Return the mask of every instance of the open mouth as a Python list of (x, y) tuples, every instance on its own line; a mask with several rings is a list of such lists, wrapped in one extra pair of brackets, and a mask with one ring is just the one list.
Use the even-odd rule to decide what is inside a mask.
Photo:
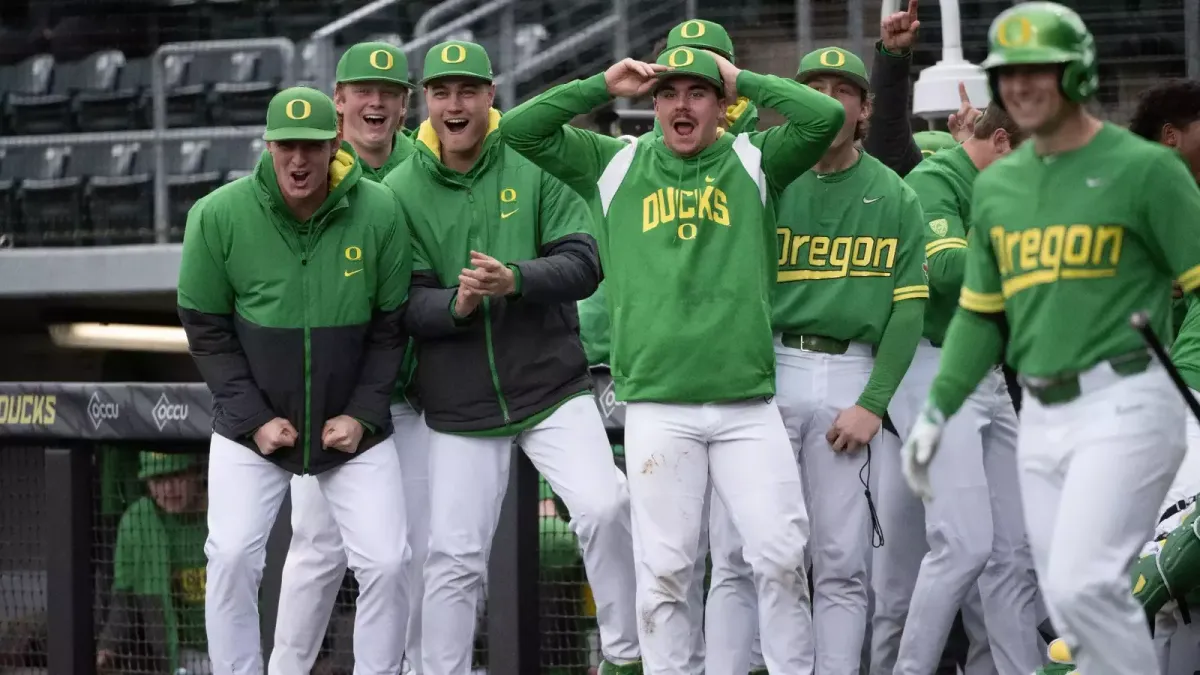
[(311, 175), (311, 172), (307, 170), (295, 171), (288, 172), (293, 183), (297, 187), (304, 187), (307, 183)]
[(462, 118), (452, 118), (445, 120), (446, 129), (451, 133), (459, 133), (466, 129), (469, 123), (468, 119)]
[(365, 114), (362, 119), (369, 127), (382, 129), (385, 125), (386, 121), (386, 117), (384, 115), (370, 114)]
[(688, 120), (677, 120), (672, 125), (676, 134), (683, 136), (689, 136), (695, 131), (695, 124)]

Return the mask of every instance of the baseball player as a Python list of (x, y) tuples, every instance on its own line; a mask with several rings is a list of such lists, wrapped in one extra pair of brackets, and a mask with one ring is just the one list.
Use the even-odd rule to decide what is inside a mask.
[[(616, 398), (626, 403), (626, 452), (638, 565), (638, 617), (647, 674), (692, 675), (693, 627), (686, 606), (698, 547), (709, 480), (742, 537), (757, 589), (765, 659), (773, 673), (812, 673), (812, 646), (796, 639), (812, 632), (802, 563), (809, 527), (798, 470), (774, 399), (775, 386), (769, 303), (777, 257), (775, 201), (782, 190), (819, 159), (842, 126), (845, 113), (837, 101), (791, 81), (738, 69), (721, 55), (689, 47), (676, 47), (661, 54), (654, 65), (626, 58), (599, 75), (555, 87), (507, 114), (499, 125), (507, 143), (585, 196), (598, 218), (613, 336), (611, 362)], [(662, 137), (645, 137), (632, 144), (566, 125), (571, 119), (619, 96), (631, 98), (651, 92)], [(719, 128), (719, 119), (739, 94), (781, 113), (788, 122), (765, 132), (728, 133)]]
[(210, 448), (209, 487), (222, 493), (208, 508), (206, 620), (209, 649), (216, 675), (256, 675), (263, 671), (257, 602), (267, 537), (293, 474), (314, 474), (336, 524), (360, 588), (354, 637), (356, 674), (393, 675), (400, 670), (407, 605), (404, 575), (408, 552), (399, 460), (393, 449), (388, 405), (407, 342), (402, 317), (412, 271), (408, 228), (392, 193), (363, 179), (361, 164), (348, 148), (338, 149), (336, 104), (320, 91), (297, 86), (281, 91), (270, 101), (264, 138), (269, 146), (251, 175), (227, 184), (197, 202), (189, 213), (178, 286), (179, 313), (197, 367), (214, 396), (214, 432)]
[[(1002, 371), (998, 367), (991, 370), (967, 400), (967, 405), (947, 421), (942, 442), (951, 448), (933, 468), (929, 479), (938, 498), (923, 506), (926, 551), (913, 587), (881, 581), (876, 587), (884, 609), (908, 604), (907, 617), (894, 671), (898, 675), (925, 674), (935, 669), (957, 613), (978, 588), (992, 656), (1000, 673), (1029, 673), (1042, 662), (1037, 633), (1036, 587), (1019, 498), (1016, 459), (1017, 419)], [(919, 197), (924, 213), (930, 294), (920, 346), (890, 411), (903, 439), (914, 422), (936, 373), (947, 326), (956, 309), (967, 253), (971, 192), (976, 176), (1022, 141), (1022, 132), (999, 105), (993, 105), (976, 121), (972, 138), (923, 160), (905, 179)], [(903, 486), (900, 471), (882, 474), (880, 491), (920, 504)], [(893, 555), (904, 556), (902, 549), (919, 543), (894, 540)], [(909, 591), (908, 598), (894, 597)]]
[[(1189, 293), (1200, 285), (1200, 194), (1190, 174), (1174, 152), (1093, 117), (1082, 106), (1099, 87), (1094, 39), (1076, 13), (1056, 3), (1030, 1), (1004, 11), (990, 27), (987, 69), (994, 104), (1002, 107), (1031, 139), (981, 173), (974, 184), (968, 252), (959, 307), (947, 330), (940, 367), (927, 402), (903, 445), (904, 476), (922, 498), (942, 498), (931, 490), (931, 463), (946, 425), (1005, 351), (1026, 392), (1018, 435), (1018, 464), (1026, 525), (1040, 587), (1055, 626), (1088, 675), (1139, 673), (1156, 658), (1144, 617), (1128, 591), (1127, 568), (1153, 529), (1157, 512), (1186, 451), (1183, 402), (1164, 370), (1150, 355), (1128, 321), (1134, 311), (1146, 311), (1157, 334), (1169, 335), (1171, 276)], [(946, 457), (961, 450), (953, 445), (938, 461), (958, 462)]]
[[(318, 655), (347, 565), (347, 554), (331, 511), (315, 476), (295, 475), (291, 480), (291, 544), (283, 567), (274, 645), (268, 671), (273, 674), (309, 673)], [(400, 127), (406, 117), (410, 85), (405, 52), (388, 43), (368, 42), (351, 46), (338, 61), (334, 94), (340, 134), (359, 158), (364, 179), (377, 182), (413, 152), (414, 145)], [(405, 655), (408, 666), (419, 661), (422, 570), (428, 539), (428, 481), (427, 428), (404, 395), (413, 355), (411, 342), (392, 402), (393, 440), (400, 460), (411, 556), (407, 576), (410, 604), (406, 625)]]
[[(838, 100), (848, 113), (840, 134), (817, 164), (784, 192), (780, 202), (778, 280), (773, 299), (776, 342), (778, 404), (794, 450), (801, 463), (812, 526), (813, 605), (817, 672), (843, 675), (858, 674), (868, 617), (867, 575), (875, 515), (867, 487), (871, 471), (870, 445), (876, 438), (887, 407), (916, 350), (928, 288), (925, 282), (921, 211), (915, 195), (896, 174), (857, 147), (866, 133), (871, 107), (866, 69), (860, 57), (839, 48), (826, 46), (802, 57), (795, 80)], [(750, 633), (737, 625), (753, 626), (753, 617), (737, 607), (713, 606), (714, 590), (746, 571), (729, 571), (728, 537), (718, 534), (719, 505), (713, 505), (713, 577), (705, 639), (712, 643), (739, 632), (742, 645), (736, 649), (709, 649), (708, 673), (733, 675), (747, 672)], [(714, 663), (733, 652), (737, 661)]]
[(408, 323), (419, 346), (416, 383), (429, 431), (430, 537), (425, 573), (422, 662), (424, 675), (466, 675), (469, 669), (475, 609), (506, 485), (512, 445), (518, 443), (569, 509), (597, 606), (605, 673), (641, 673), (634, 607), (635, 587), (627, 493), (615, 464), (600, 414), (593, 399), (587, 359), (579, 341), (575, 302), (592, 294), (601, 278), (596, 242), (588, 232), (590, 219), (584, 202), (561, 183), (506, 147), (498, 134), (490, 58), (479, 44), (454, 40), (433, 46), (426, 55), (422, 83), (430, 116), (415, 132), (416, 154), (383, 180), (399, 197), (414, 233), (414, 278)]

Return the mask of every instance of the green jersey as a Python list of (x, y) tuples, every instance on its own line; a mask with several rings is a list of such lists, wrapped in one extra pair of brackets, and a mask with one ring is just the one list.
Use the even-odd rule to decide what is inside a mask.
[(784, 188), (815, 163), (841, 128), (845, 113), (838, 101), (790, 80), (742, 70), (736, 81), (737, 90), (759, 105), (777, 109), (789, 122), (763, 132), (720, 133), (714, 143), (691, 157), (679, 157), (660, 138), (643, 137), (633, 144), (566, 125), (571, 119), (611, 100), (603, 74), (558, 86), (515, 109), (503, 118), (499, 127), (509, 145), (569, 185), (587, 199), (596, 215), (612, 328), (610, 367), (619, 400), (694, 403), (729, 401), (773, 395), (775, 365), (770, 316), (777, 257), (775, 200)]
[(963, 147), (959, 145), (927, 157), (906, 176), (905, 180), (917, 195), (927, 224), (925, 228), (925, 247), (929, 276), (929, 300), (926, 306), (924, 336), (934, 345), (941, 345), (951, 318), (956, 310), (962, 285), (967, 253), (967, 229), (970, 222), (972, 185), (979, 172)]
[(1186, 293), (1200, 286), (1200, 191), (1176, 152), (1107, 123), (1085, 147), (1048, 157), (1036, 156), (1033, 143), (1026, 143), (982, 172), (975, 183), (966, 273), (959, 305), (979, 313), (1006, 312), (1010, 330), (1007, 361), (1022, 375), (1042, 377), (1085, 370), (1104, 360), (1145, 348), (1141, 338), (1127, 323), (1133, 311), (1147, 311), (1156, 334), (1170, 335), (1171, 278), (1176, 276)]
[(892, 171), (863, 151), (853, 166), (841, 172), (822, 175), (810, 170), (786, 188), (779, 202), (779, 237), (778, 281), (773, 296), (773, 326), (776, 331), (879, 344), (895, 302), (929, 297), (924, 270), (923, 216), (915, 193)]
[(1193, 294), (1185, 295), (1187, 306), (1187, 312), (1171, 350), (1171, 357), (1186, 384), (1194, 390), (1200, 390), (1200, 298)]

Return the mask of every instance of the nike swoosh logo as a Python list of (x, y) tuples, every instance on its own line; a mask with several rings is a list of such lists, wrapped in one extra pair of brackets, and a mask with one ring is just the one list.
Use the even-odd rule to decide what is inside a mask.
[(350, 270), (344, 271), (344, 275), (345, 277), (349, 277), (359, 273), (363, 271), (363, 269), (357, 269), (359, 270), (349, 271)]
[(711, 177), (706, 175), (705, 178), (706, 183), (710, 183), (714, 182), (714, 178)]
[(870, 204), (875, 202), (878, 201), (883, 198), (882, 195), (881, 197), (877, 197), (872, 199), (869, 199), (864, 197), (863, 199), (863, 203), (866, 204)]
[(519, 211), (519, 209), (515, 209), (515, 210), (506, 213), (502, 212), (500, 215), (502, 219), (506, 219), (514, 214)]

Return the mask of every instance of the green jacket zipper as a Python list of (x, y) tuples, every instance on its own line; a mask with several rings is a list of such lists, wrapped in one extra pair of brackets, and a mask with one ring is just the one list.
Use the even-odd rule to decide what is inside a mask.
[(304, 415), (302, 431), (298, 434), (302, 444), (302, 475), (308, 475), (310, 466), (310, 444), (307, 438), (311, 430), (311, 339), (308, 310), (308, 290), (309, 276), (307, 272), (307, 263), (310, 256), (310, 252), (312, 234), (310, 230), (303, 239), (303, 249), (301, 262), (302, 268), (302, 295), (304, 346)]
[(511, 424), (510, 412), (502, 392), (495, 357), (492, 335), (492, 326), (490, 308), (490, 298), (484, 298), (483, 304), (485, 335), (485, 341), (489, 367), (494, 388), (503, 417), (505, 426)]

